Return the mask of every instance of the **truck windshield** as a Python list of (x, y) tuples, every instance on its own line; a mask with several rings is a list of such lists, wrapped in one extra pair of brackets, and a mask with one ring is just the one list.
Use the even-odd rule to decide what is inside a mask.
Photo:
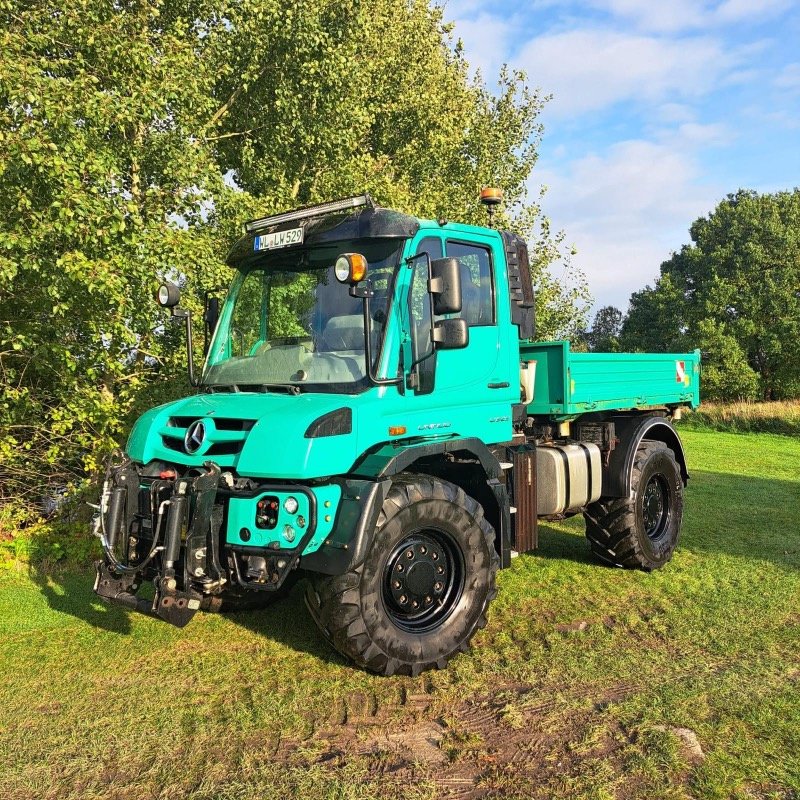
[(333, 266), (338, 256), (346, 252), (359, 252), (366, 257), (369, 265), (368, 276), (374, 295), (371, 301), (371, 353), (377, 362), (388, 315), (394, 272), (402, 251), (403, 242), (396, 239), (373, 239), (340, 242), (302, 249), (280, 250), (268, 254), (235, 277), (209, 353), (202, 383), (208, 386), (250, 389), (281, 385), (316, 391), (354, 391), (366, 386), (363, 308), (361, 300), (350, 296), (348, 285), (340, 283), (334, 275)]

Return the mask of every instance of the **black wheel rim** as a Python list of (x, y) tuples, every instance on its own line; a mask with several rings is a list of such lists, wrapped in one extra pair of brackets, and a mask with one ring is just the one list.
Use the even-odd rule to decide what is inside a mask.
[(651, 477), (644, 490), (642, 511), (645, 531), (649, 539), (654, 540), (660, 538), (668, 526), (670, 515), (670, 496), (669, 487), (663, 475), (657, 474)]
[(382, 589), (383, 601), (388, 614), (397, 627), (413, 633), (422, 633), (437, 628), (448, 618), (460, 600), (463, 591), (465, 570), (463, 556), (460, 549), (449, 535), (443, 531), (427, 528), (408, 535), (395, 547), (387, 560), (384, 570)]

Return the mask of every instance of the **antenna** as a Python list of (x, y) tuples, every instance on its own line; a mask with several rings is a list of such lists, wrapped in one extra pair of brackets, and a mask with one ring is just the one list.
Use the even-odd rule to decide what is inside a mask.
[(480, 193), (480, 202), (486, 206), (488, 215), (488, 226), (493, 229), (493, 218), (495, 206), (499, 205), (502, 201), (503, 197), (503, 193), (501, 189), (494, 187), (484, 187)]

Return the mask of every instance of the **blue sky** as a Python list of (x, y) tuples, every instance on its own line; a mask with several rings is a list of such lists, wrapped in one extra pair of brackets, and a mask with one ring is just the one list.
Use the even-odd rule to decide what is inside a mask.
[(462, 40), (467, 58), (491, 86), (502, 63), (527, 71), (529, 85), (554, 96), (541, 117), (546, 129), (531, 187), (548, 186), (543, 210), (579, 250), (573, 261), (586, 273), (597, 307), (610, 303), (625, 310), (630, 294), (655, 280), (661, 262), (688, 240), (691, 221), (710, 212), (726, 194), (745, 187), (764, 192), (800, 187), (800, 0), (527, 0), (442, 0), (445, 19), (456, 23), (454, 35)]

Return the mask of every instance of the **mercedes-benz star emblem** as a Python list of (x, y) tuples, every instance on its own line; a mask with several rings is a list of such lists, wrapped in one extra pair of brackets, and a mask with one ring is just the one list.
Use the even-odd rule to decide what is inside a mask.
[(184, 439), (184, 445), (187, 453), (192, 454), (198, 451), (204, 443), (206, 436), (206, 428), (203, 420), (197, 420), (188, 427)]

